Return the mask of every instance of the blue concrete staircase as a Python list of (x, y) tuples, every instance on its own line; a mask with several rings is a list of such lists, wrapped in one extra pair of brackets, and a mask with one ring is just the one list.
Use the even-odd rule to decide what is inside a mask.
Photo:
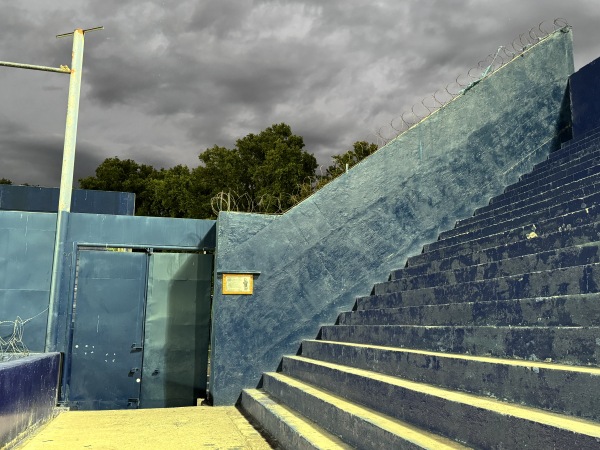
[(393, 271), (387, 281), (375, 285), (370, 296), (357, 298), (354, 311), (342, 313), (335, 325), (323, 326), (317, 340), (303, 341), (299, 355), (285, 356), (277, 373), (264, 373), (261, 388), (242, 391), (241, 406), (284, 448), (471, 448), (600, 449), (600, 128), (567, 143), (468, 219), (458, 221), (454, 229), (440, 234), (438, 241), (425, 246), (422, 253), (409, 259), (405, 268)]

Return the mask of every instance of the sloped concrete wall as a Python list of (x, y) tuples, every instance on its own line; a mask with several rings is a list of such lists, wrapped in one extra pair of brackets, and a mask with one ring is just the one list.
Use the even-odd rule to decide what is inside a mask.
[[(261, 217), (253, 214), (221, 213), (218, 219), (215, 290), (213, 314), (210, 393), (216, 406), (236, 403), (242, 388), (258, 386), (262, 371), (275, 371), (282, 355), (296, 352), (302, 339), (315, 337), (321, 325), (333, 323), (339, 312), (351, 309), (356, 295), (368, 295), (374, 282), (386, 279), (391, 270), (402, 266), (410, 255), (420, 252), (423, 245), (436, 239), (439, 232), (451, 228), (457, 219), (470, 216), (475, 208), (482, 206), (560, 145), (561, 134), (568, 126), (570, 113), (565, 95), (568, 78), (573, 71), (571, 31), (563, 30), (554, 34), (469, 90), (463, 95), (365, 160), (284, 215), (273, 217)], [(221, 295), (221, 272), (259, 272), (252, 296)]]

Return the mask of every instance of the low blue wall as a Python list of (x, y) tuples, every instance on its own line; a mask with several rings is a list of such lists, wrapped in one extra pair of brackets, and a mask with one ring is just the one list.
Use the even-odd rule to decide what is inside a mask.
[(576, 138), (600, 126), (600, 89), (597, 88), (600, 86), (600, 57), (573, 74), (570, 80), (571, 101), (573, 112), (573, 133)]
[(0, 448), (16, 438), (29, 427), (40, 424), (50, 418), (56, 405), (59, 381), (60, 365), (60, 353), (49, 353), (35, 355), (0, 363)]
[[(420, 252), (423, 245), (436, 239), (440, 231), (451, 228), (456, 220), (471, 215), (474, 209), (481, 206), (558, 147), (569, 130), (570, 114), (566, 93), (568, 78), (573, 71), (571, 31), (564, 30), (550, 36), (434, 114), (283, 215), (270, 217), (236, 213), (221, 213), (218, 217), (215, 290), (213, 308), (210, 392), (215, 405), (234, 404), (242, 389), (257, 386), (262, 372), (276, 370), (282, 355), (296, 352), (302, 339), (315, 337), (321, 325), (333, 323), (340, 312), (351, 308), (357, 295), (368, 295), (374, 282), (386, 279), (391, 270), (402, 266), (410, 255)], [(222, 280), (218, 275), (224, 272), (259, 272), (252, 296), (222, 295)]]
[[(59, 188), (52, 188), (33, 186), (26, 186), (0, 185), (0, 210), (26, 211), (33, 212), (54, 212), (58, 211)], [(131, 193), (87, 190), (74, 189), (72, 193), (71, 211), (81, 213), (111, 214), (118, 215), (133, 215), (135, 208), (135, 194)]]

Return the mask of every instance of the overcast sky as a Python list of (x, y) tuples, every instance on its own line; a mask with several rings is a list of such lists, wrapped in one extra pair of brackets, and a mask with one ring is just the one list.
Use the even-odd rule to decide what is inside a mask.
[[(600, 5), (597, 0), (492, 1), (478, 0), (284, 1), (220, 0), (134, 1), (36, 0), (0, 1), (0, 60), (52, 66), (71, 65), (72, 38), (56, 39), (54, 35), (102, 25), (104, 30), (86, 34), (82, 95), (80, 109), (75, 179), (93, 174), (95, 167), (107, 157), (129, 158), (161, 168), (181, 164), (197, 167), (199, 153), (215, 144), (232, 148), (236, 139), (281, 122), (288, 123), (322, 165), (329, 165), (331, 155), (347, 151), (356, 140), (376, 141), (376, 131), (486, 57), (541, 22), (563, 17), (573, 26), (576, 70), (600, 56)], [(45, 186), (59, 186), (69, 75), (0, 67), (0, 178)]]

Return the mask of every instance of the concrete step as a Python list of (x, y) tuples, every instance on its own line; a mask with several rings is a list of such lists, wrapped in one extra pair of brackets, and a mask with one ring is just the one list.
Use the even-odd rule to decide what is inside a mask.
[(507, 213), (527, 207), (538, 209), (544, 205), (550, 205), (565, 202), (580, 197), (592, 194), (600, 190), (600, 164), (598, 167), (598, 173), (563, 185), (528, 192), (521, 198), (513, 198), (508, 204), (494, 204), (487, 207), (476, 210), (473, 216), (456, 222), (455, 229), (487, 218), (502, 216)]
[(465, 220), (458, 224), (453, 229), (440, 233), (438, 240), (445, 240), (457, 236), (477, 231), (482, 228), (501, 223), (505, 223), (520, 217), (530, 217), (538, 215), (542, 212), (547, 212), (551, 215), (555, 215), (557, 210), (559, 214), (563, 211), (563, 206), (573, 204), (575, 208), (569, 207), (568, 211), (579, 210), (583, 199), (589, 199), (586, 204), (594, 204), (600, 202), (600, 182), (595, 184), (587, 185), (570, 192), (560, 192), (555, 196), (549, 196), (537, 202), (523, 202), (510, 207), (506, 210), (496, 211), (492, 214), (481, 216), (475, 216)]
[(595, 421), (600, 420), (600, 368), (572, 366), (547, 363), (443, 353), (418, 350), (311, 340), (302, 342), (302, 356), (285, 356), (282, 365), (282, 371), (310, 383), (315, 360), (322, 361), (393, 376), (454, 390), (490, 397)]
[(440, 233), (437, 241), (425, 246), (430, 249), (437, 248), (466, 240), (491, 234), (504, 230), (510, 229), (530, 223), (534, 222), (547, 220), (567, 214), (583, 210), (589, 210), (590, 207), (600, 204), (600, 192), (592, 192), (557, 204), (545, 203), (533, 205), (503, 214), (499, 216), (495, 216), (472, 223), (467, 226), (457, 228)]
[(263, 378), (263, 390), (271, 397), (282, 403), (293, 405), (295, 410), (314, 421), (334, 435), (338, 436), (354, 448), (369, 449), (458, 449), (468, 448), (463, 445), (383, 414), (379, 411), (360, 405), (329, 392), (280, 373), (264, 373)]
[(576, 140), (572, 140), (568, 143), (564, 143), (559, 150), (550, 153), (546, 160), (536, 164), (531, 172), (542, 171), (549, 167), (560, 165), (570, 161), (576, 160), (598, 148), (598, 144), (600, 144), (600, 132), (596, 130), (588, 136), (580, 138)]
[(544, 183), (548, 181), (561, 179), (578, 172), (584, 169), (596, 165), (592, 161), (596, 160), (598, 149), (598, 144), (594, 144), (587, 152), (580, 157), (565, 162), (561, 164), (551, 164), (542, 170), (538, 169), (523, 175), (520, 181), (511, 185), (506, 188), (504, 193), (508, 193), (512, 191), (536, 184)]
[(572, 213), (589, 214), (591, 207), (600, 204), (600, 192), (595, 194), (574, 200), (539, 211), (527, 212), (529, 211), (521, 211), (519, 217), (513, 217), (501, 222), (496, 221), (496, 219), (490, 219), (475, 230), (470, 230), (466, 233), (454, 235), (446, 238), (442, 237), (448, 233), (441, 233), (439, 240), (424, 246), (425, 251), (429, 251), (463, 242), (471, 241), (478, 238), (529, 225), (536, 222), (545, 221)]
[[(269, 392), (275, 391), (277, 396), (286, 396), (286, 402), (297, 404), (306, 402), (302, 390), (309, 384), (316, 386), (315, 396), (322, 392), (333, 392), (351, 402), (357, 403), (438, 434), (452, 437), (458, 441), (477, 448), (565, 448), (598, 448), (600, 436), (600, 424), (594, 422), (462, 392), (455, 391), (361, 369), (313, 360), (311, 370), (293, 370), (294, 377), (302, 377), (304, 381), (294, 381), (300, 392), (291, 392), (288, 383), (292, 378), (280, 375), (271, 388), (271, 377), (265, 377), (264, 388)], [(319, 411), (310, 411), (315, 417), (324, 418), (328, 416)], [(313, 408), (318, 408), (318, 402), (314, 402)]]
[(396, 291), (392, 282), (385, 286), (386, 292), (380, 292), (369, 296), (357, 297), (355, 310), (393, 308), (412, 306), (502, 300), (569, 295), (588, 294), (600, 292), (600, 263), (585, 265), (521, 274), (463, 283), (437, 286), (405, 291)]
[(272, 437), (276, 440), (278, 445), (284, 448), (304, 450), (339, 449), (352, 449), (352, 447), (326, 431), (313, 422), (305, 418), (292, 409), (276, 401), (263, 392), (256, 389), (244, 389), (241, 396), (241, 407)]
[(525, 189), (514, 190), (509, 193), (498, 196), (491, 199), (489, 204), (483, 207), (478, 208), (474, 211), (474, 215), (479, 215), (488, 211), (528, 199), (537, 194), (565, 186), (573, 185), (575, 183), (587, 182), (592, 177), (600, 173), (600, 165), (594, 165), (588, 166), (578, 172), (561, 179), (548, 181), (530, 187)]
[(534, 361), (549, 361), (563, 364), (599, 366), (600, 362), (600, 327), (507, 327), (485, 326), (425, 326), (403, 325), (330, 325), (321, 327), (319, 339), (330, 341), (408, 348), (438, 352), (468, 354), (472, 355), (522, 359)]
[(467, 302), (380, 309), (366, 309), (341, 313), (338, 317), (336, 325), (392, 325), (449, 326), (600, 326), (600, 296), (596, 294), (583, 294), (551, 297), (522, 298), (511, 300)]
[(545, 234), (532, 239), (526, 239), (476, 251), (464, 253), (457, 251), (444, 258), (436, 259), (420, 264), (410, 264), (403, 268), (395, 270), (390, 273), (389, 280), (422, 276), (433, 273), (459, 269), (479, 265), (550, 251), (557, 249), (583, 245), (587, 245), (587, 243), (600, 241), (600, 222), (594, 223), (568, 229), (568, 233), (562, 230)]
[(594, 138), (596, 134), (600, 133), (600, 127), (597, 127), (590, 130), (572, 137), (571, 139), (566, 141), (561, 144), (561, 149), (556, 151), (560, 151), (565, 148), (575, 145), (583, 141)]
[(498, 254), (502, 255), (504, 245), (508, 250), (513, 243), (518, 247), (522, 243), (530, 242), (534, 249), (538, 245), (544, 249), (559, 247), (552, 244), (552, 239), (556, 238), (559, 244), (574, 245), (585, 242), (586, 237), (596, 240), (598, 229), (595, 222), (600, 222), (600, 206), (592, 206), (592, 207), (562, 216), (531, 223), (507, 230), (448, 246), (429, 250), (429, 246), (424, 246), (423, 253), (408, 258), (406, 267), (413, 267), (428, 264), (443, 263), (446, 259), (463, 255), (476, 254), (489, 250), (493, 252), (496, 248)]
[(541, 271), (596, 263), (600, 262), (600, 242), (564, 248), (554, 249), (546, 251), (468, 266), (450, 270), (412, 275), (401, 273), (392, 280), (375, 284), (371, 293), (378, 294), (393, 291), (412, 290), (445, 285), (462, 283)]

